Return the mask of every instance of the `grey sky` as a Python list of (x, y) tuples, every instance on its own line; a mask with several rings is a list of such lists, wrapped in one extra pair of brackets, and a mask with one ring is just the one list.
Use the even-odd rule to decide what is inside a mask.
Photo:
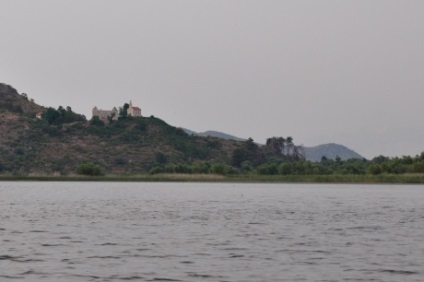
[(246, 0), (142, 1), (71, 0), (65, 1), (0, 0), (0, 81), (10, 84), (44, 106), (68, 106), (90, 118), (93, 105), (105, 109), (121, 105), (131, 99), (147, 116), (154, 115), (173, 125), (185, 127), (196, 131), (217, 130), (243, 137), (251, 137), (260, 143), (270, 136), (293, 136), (295, 143), (309, 146), (332, 142), (343, 144), (369, 158), (381, 154), (390, 156), (415, 155), (424, 151), (424, 125), (422, 121), (422, 109), (424, 102), (424, 0), (372, 0), (250, 1)]

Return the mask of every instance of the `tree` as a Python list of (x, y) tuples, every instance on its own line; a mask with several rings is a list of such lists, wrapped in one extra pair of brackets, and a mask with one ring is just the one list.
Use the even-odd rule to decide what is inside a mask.
[(281, 163), (278, 168), (280, 174), (283, 175), (288, 175), (292, 173), (292, 165), (288, 163)]
[(243, 148), (238, 148), (234, 150), (232, 156), (232, 165), (238, 167), (240, 167), (243, 161), (244, 162), (246, 159), (246, 150)]
[(121, 106), (119, 109), (119, 119), (126, 119), (128, 115), (128, 112), (127, 111), (129, 107), (129, 104), (127, 103), (125, 103), (122, 108)]
[(373, 175), (378, 175), (382, 173), (383, 173), (383, 171), (382, 167), (378, 164), (374, 164), (371, 166), (370, 167), (368, 171)]
[(258, 146), (250, 136), (244, 143), (245, 147), (248, 151), (256, 151), (258, 148)]
[(243, 172), (246, 173), (248, 173), (252, 171), (253, 169), (252, 164), (248, 161), (243, 161), (245, 162), (241, 163), (241, 167)]
[(293, 138), (290, 136), (285, 139), (285, 142), (286, 146), (285, 144), (286, 150), (287, 150), (286, 155), (290, 156), (292, 152), (291, 151), (293, 147), (294, 143), (293, 145)]
[(43, 113), (42, 118), (45, 120), (50, 124), (52, 124), (57, 123), (57, 122), (60, 117), (60, 112), (51, 107), (50, 107)]
[(273, 138), (268, 138), (266, 142), (266, 146), (273, 152), (277, 154), (284, 154), (284, 144), (286, 140), (282, 137), (271, 137)]
[(105, 126), (105, 123), (97, 116), (93, 116), (91, 120), (90, 121), (90, 125), (97, 126)]
[(72, 111), (71, 107), (67, 107), (66, 109), (59, 105), (58, 110), (53, 109), (55, 108), (50, 107), (44, 112), (42, 118), (50, 124), (54, 124), (58, 125), (64, 123), (69, 123), (79, 121), (86, 121), (86, 117), (83, 115), (77, 114)]
[(277, 144), (278, 142), (280, 149), (280, 151), (283, 155), (284, 151), (284, 150), (286, 139), (282, 137), (278, 137), (277, 140)]

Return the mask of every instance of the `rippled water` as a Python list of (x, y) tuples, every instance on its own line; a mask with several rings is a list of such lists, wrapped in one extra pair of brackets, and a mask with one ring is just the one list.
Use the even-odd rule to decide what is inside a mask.
[(46, 183), (0, 182), (0, 281), (159, 281), (424, 281), (424, 186), (304, 185), (133, 183)]

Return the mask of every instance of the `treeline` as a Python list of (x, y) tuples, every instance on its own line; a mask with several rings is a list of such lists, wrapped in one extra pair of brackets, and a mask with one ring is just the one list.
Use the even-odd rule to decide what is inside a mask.
[(207, 162), (197, 162), (192, 164), (166, 165), (156, 165), (150, 170), (150, 174), (165, 173), (202, 174), (215, 174), (226, 175), (245, 174), (268, 175), (372, 175), (391, 174), (395, 175), (406, 174), (420, 174), (424, 173), (424, 151), (421, 155), (413, 157), (409, 156), (397, 157), (392, 158), (381, 156), (376, 157), (371, 160), (361, 159), (357, 159), (341, 160), (339, 157), (334, 160), (323, 157), (320, 162), (312, 162), (301, 159), (273, 161), (255, 165), (248, 160), (244, 161), (238, 166), (233, 166), (225, 164), (219, 164)]
[(74, 122), (85, 121), (87, 120), (85, 116), (83, 115), (78, 114), (72, 111), (71, 107), (67, 106), (69, 107), (64, 108), (60, 105), (57, 110), (51, 107), (48, 108), (42, 115), (42, 119), (53, 125), (59, 125), (65, 123), (70, 123)]

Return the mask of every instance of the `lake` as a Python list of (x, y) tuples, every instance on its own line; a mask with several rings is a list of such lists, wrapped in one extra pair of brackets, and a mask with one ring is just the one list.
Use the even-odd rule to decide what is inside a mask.
[(32, 182), (0, 182), (0, 281), (232, 281), (424, 281), (424, 186), (390, 185), (237, 184), (183, 183)]

